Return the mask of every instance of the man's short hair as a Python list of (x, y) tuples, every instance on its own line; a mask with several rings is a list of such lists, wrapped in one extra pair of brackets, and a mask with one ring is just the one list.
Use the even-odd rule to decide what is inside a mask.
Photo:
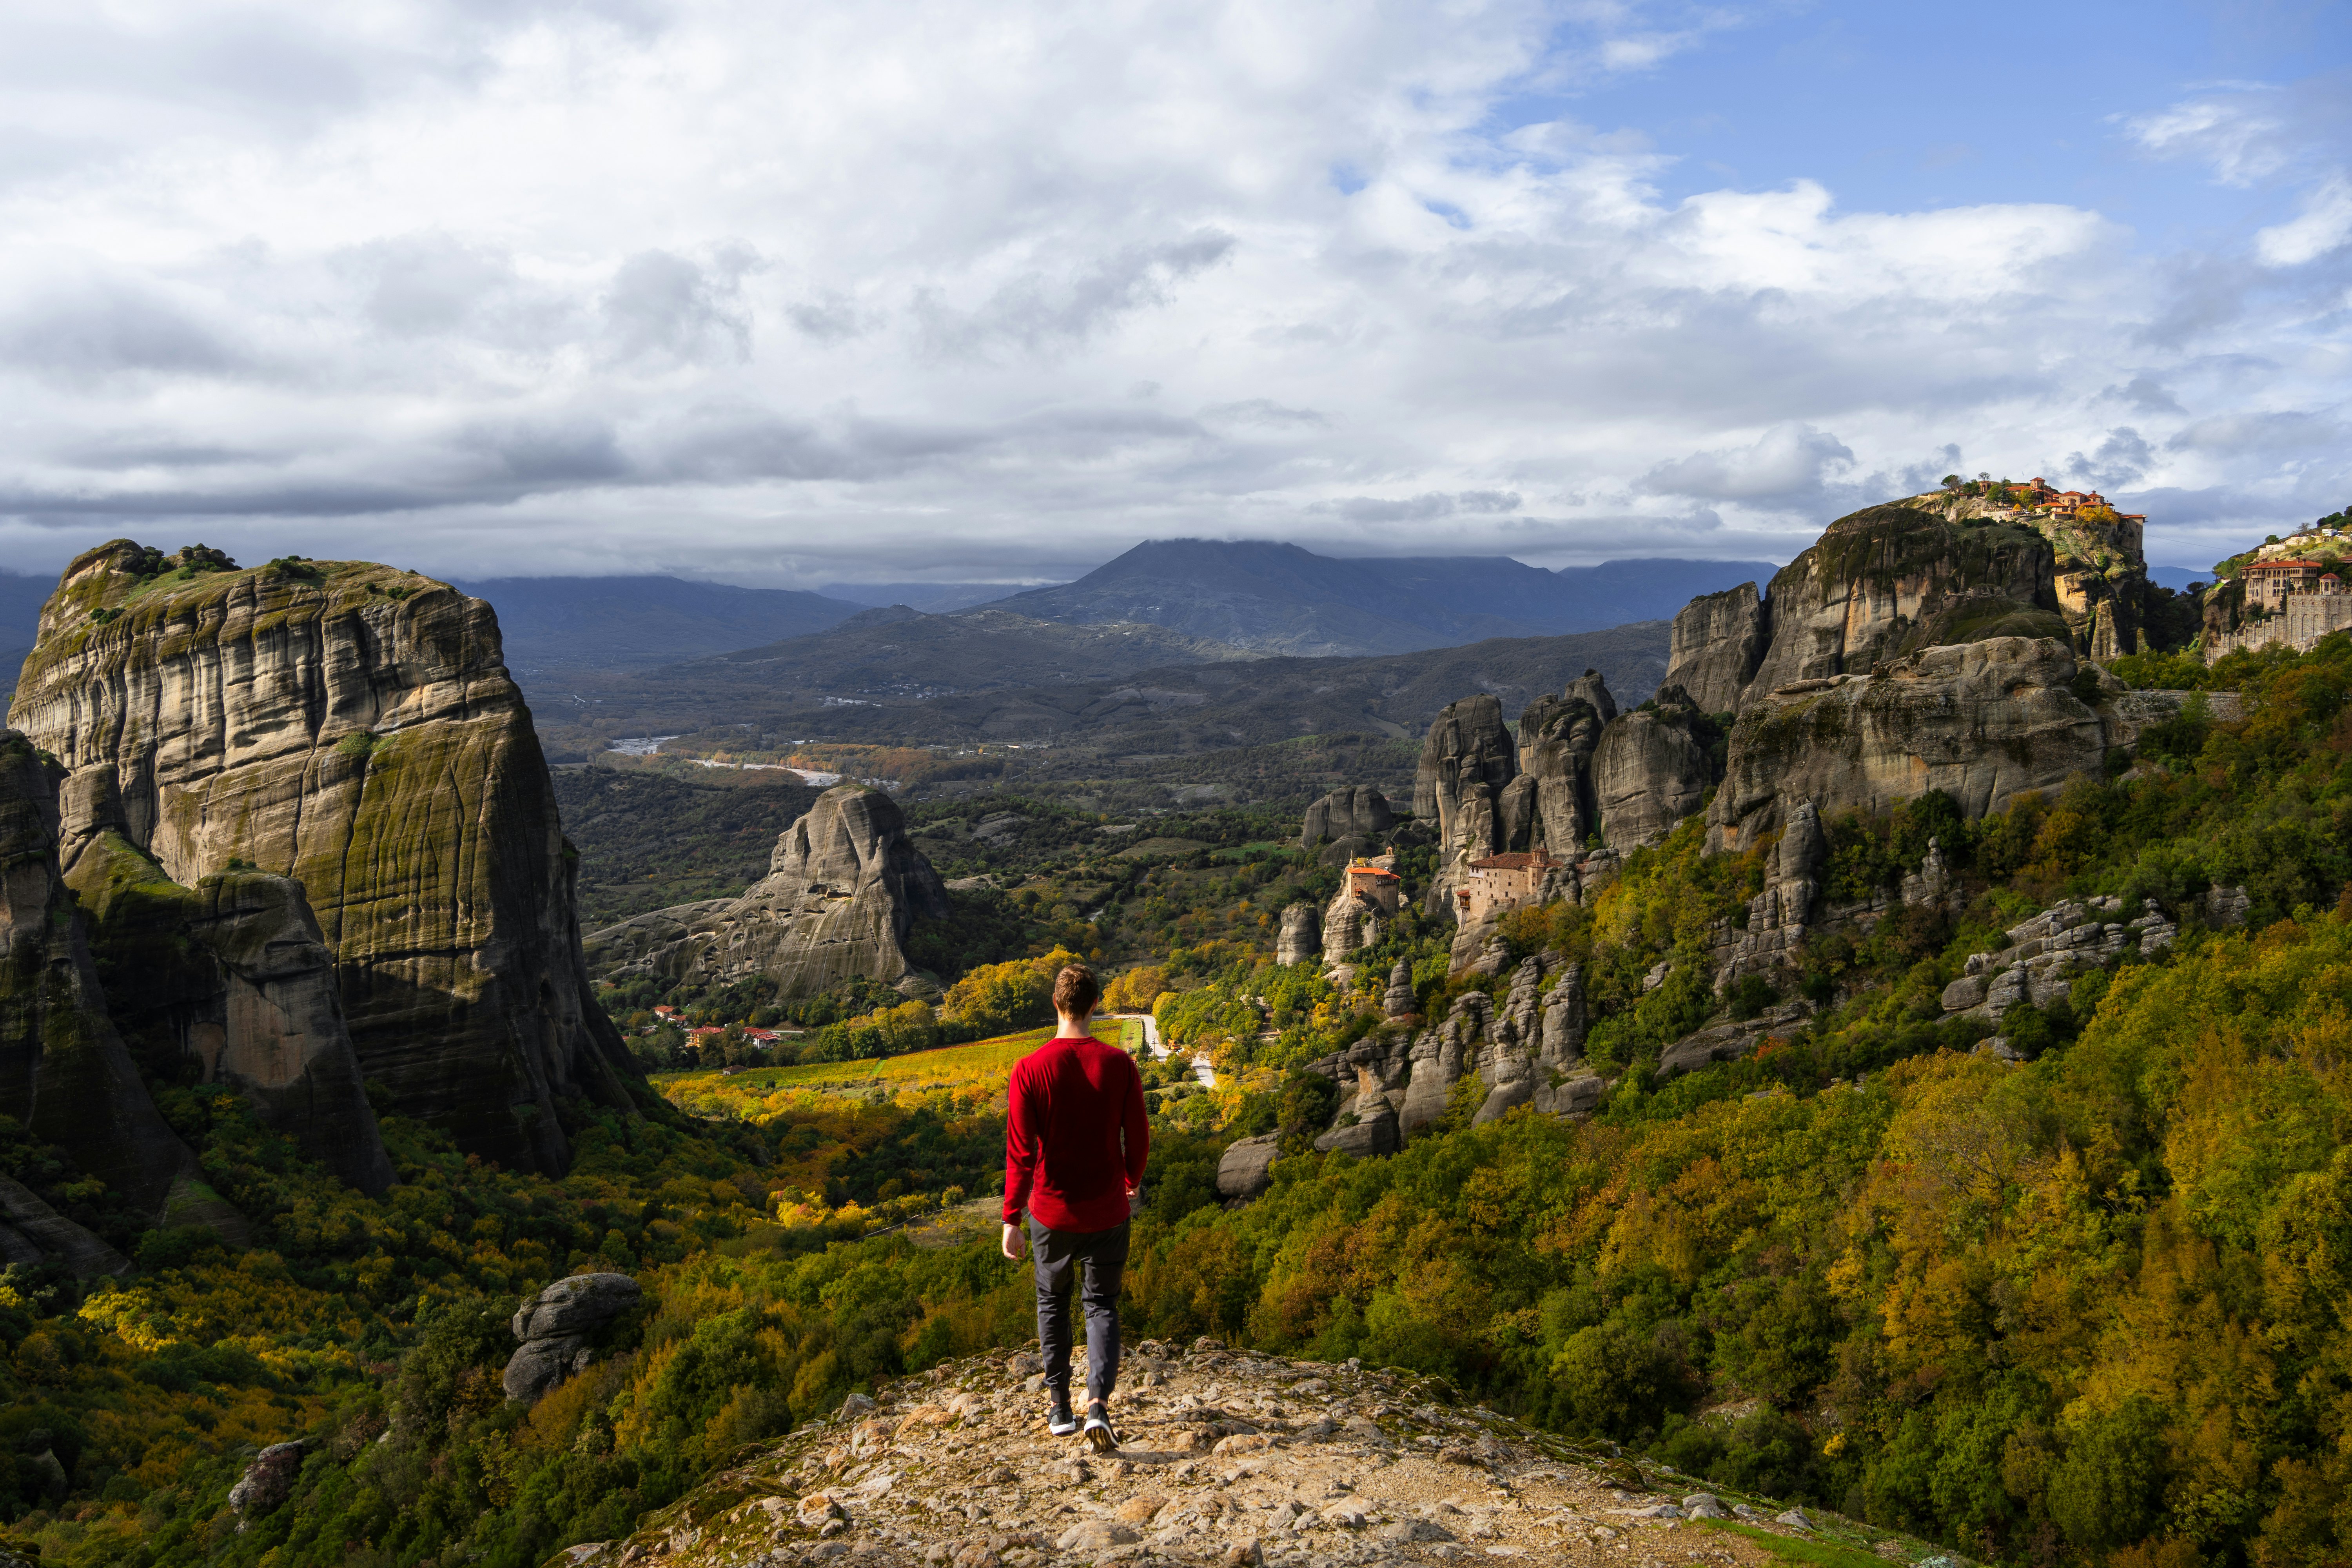
[(1058, 1014), (1067, 1016), (1083, 1018), (1093, 1011), (1100, 996), (1100, 985), (1091, 970), (1082, 964), (1071, 964), (1061, 969), (1055, 982), (1052, 996), (1053, 1004)]

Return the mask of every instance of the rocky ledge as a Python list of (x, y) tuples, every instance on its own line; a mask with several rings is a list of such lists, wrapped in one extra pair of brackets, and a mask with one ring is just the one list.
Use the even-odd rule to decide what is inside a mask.
[(1034, 1568), (1048, 1563), (1370, 1564), (1522, 1559), (1538, 1562), (1777, 1563), (1768, 1535), (1851, 1542), (1901, 1564), (1927, 1558), (1928, 1549), (1733, 1494), (1569, 1445), (1484, 1408), (1462, 1405), (1442, 1379), (1237, 1352), (1204, 1338), (1187, 1350), (1150, 1341), (1130, 1349), (1115, 1409), (1126, 1447), (1108, 1456), (1045, 1433), (1039, 1359), (1031, 1352), (966, 1359), (899, 1381), (755, 1453), (621, 1540), (569, 1547), (549, 1567), (777, 1568), (805, 1563)]

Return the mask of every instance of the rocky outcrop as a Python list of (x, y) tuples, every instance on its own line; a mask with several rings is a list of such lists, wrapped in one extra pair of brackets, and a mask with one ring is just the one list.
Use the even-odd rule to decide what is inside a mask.
[(261, 1449), (231, 1489), (226, 1499), (229, 1509), (239, 1517), (238, 1530), (241, 1533), (252, 1521), (270, 1512), (289, 1500), (298, 1478), (307, 1445), (301, 1439), (273, 1445)]
[(1814, 804), (1801, 800), (1790, 813), (1775, 851), (1764, 888), (1748, 902), (1747, 922), (1718, 965), (1714, 984), (1719, 993), (1742, 975), (1763, 974), (1790, 963), (1804, 941), (1817, 897), (1819, 874), (1826, 855), (1826, 841)]
[(657, 910), (590, 934), (585, 944), (590, 963), (601, 975), (644, 974), (723, 984), (758, 974), (772, 980), (785, 995), (817, 994), (860, 976), (897, 986), (910, 994), (937, 994), (937, 982), (916, 969), (905, 949), (915, 919), (947, 916), (946, 889), (906, 832), (903, 816), (889, 795), (856, 784), (831, 788), (778, 839), (768, 875), (740, 897)]
[(131, 1267), (131, 1261), (97, 1236), (57, 1211), (17, 1181), (0, 1175), (0, 1264), (36, 1264), (54, 1258), (79, 1279), (126, 1273)]
[(1662, 1051), (1655, 1077), (1660, 1083), (1717, 1063), (1732, 1061), (1753, 1054), (1766, 1039), (1792, 1032), (1812, 1015), (1812, 1007), (1800, 1000), (1772, 1007), (1751, 1019), (1718, 1022), (1675, 1041)]
[(1597, 1107), (1607, 1085), (1582, 1064), (1587, 1009), (1580, 965), (1560, 963), (1553, 954), (1537, 954), (1520, 962), (1499, 1009), (1484, 991), (1464, 992), (1443, 1020), (1422, 1031), (1383, 1030), (1307, 1066), (1336, 1082), (1341, 1093), (1332, 1129), (1316, 1145), (1355, 1152), (1387, 1152), (1399, 1139), (1442, 1119), (1464, 1077), (1475, 1074), (1485, 1088), (1475, 1121), (1489, 1121), (1523, 1104), (1548, 1114), (1575, 1114)]
[(1674, 619), (1666, 684), (1681, 687), (1702, 710), (1712, 714), (1737, 711), (1769, 644), (1769, 604), (1759, 597), (1756, 584), (1747, 583), (1730, 590), (1694, 598)]
[(1465, 1403), (1440, 1381), (1410, 1371), (1270, 1357), (1203, 1337), (1192, 1342), (1129, 1342), (1117, 1404), (1122, 1451), (1098, 1457), (1045, 1438), (1034, 1353), (993, 1352), (876, 1385), (872, 1404), (810, 1423), (734, 1460), (672, 1505), (646, 1512), (625, 1538), (566, 1547), (547, 1568), (604, 1568), (657, 1562), (668, 1568), (768, 1568), (832, 1560), (959, 1568), (1027, 1568), (1042, 1562), (1255, 1565), (1496, 1561), (1559, 1565), (1686, 1557), (1690, 1518), (1742, 1520), (1761, 1562), (1773, 1537), (1818, 1558), (1830, 1552), (1927, 1560), (1932, 1548), (1728, 1491), (1719, 1496)]
[[(1784, 686), (1749, 702), (1730, 736), (1727, 773), (1709, 814), (1709, 849), (1743, 849), (1786, 822), (1798, 801), (1811, 801), (1824, 817), (1853, 808), (1877, 810), (1936, 789), (1948, 793), (1968, 819), (2004, 810), (2019, 794), (2053, 789), (2077, 773), (2098, 776), (2110, 739), (2101, 710), (2076, 694), (2076, 658), (2055, 639), (1999, 638), (1990, 641), (1933, 647), (1885, 663), (1871, 677), (1836, 676)], [(2119, 683), (2095, 669), (2100, 690)]]
[(1382, 1000), (1384, 1016), (1393, 1019), (1406, 1017), (1414, 1012), (1417, 1005), (1409, 963), (1400, 959), (1392, 967)]
[(1290, 905), (1283, 911), (1276, 949), (1276, 962), (1285, 966), (1308, 961), (1321, 952), (1321, 921), (1313, 906), (1303, 902)]
[(570, 1162), (561, 1108), (567, 1100), (628, 1108), (635, 1068), (589, 994), (573, 912), (573, 869), (529, 712), (504, 667), (490, 606), (425, 577), (365, 563), (314, 562), (243, 571), (161, 572), (151, 553), (121, 540), (77, 557), (48, 604), (16, 692), (13, 719), (77, 776), (64, 831), (75, 844), (109, 829), (95, 813), (119, 813), (121, 838), (182, 888), (248, 867), (299, 883), (341, 987), (341, 1009), (362, 1068), (396, 1110), (440, 1126), (467, 1151), (519, 1167), (561, 1173)]
[(0, 970), (0, 1113), (19, 1121), (37, 1142), (62, 1147), (79, 1166), (161, 1223), (170, 1215), (175, 1195), (191, 1199), (201, 1191), (194, 1154), (166, 1125), (112, 1023), (86, 942), (84, 924), (65, 886), (57, 852), (55, 775), (26, 735), (0, 730), (0, 921), (5, 921), (7, 963)]
[(532, 1404), (569, 1374), (585, 1368), (593, 1354), (592, 1342), (599, 1331), (639, 1305), (643, 1294), (636, 1281), (625, 1274), (605, 1272), (573, 1276), (552, 1283), (521, 1304), (509, 1327), (519, 1344), (504, 1370), (502, 1384), (509, 1401)]
[(2010, 1007), (2024, 1002), (2042, 1008), (2070, 994), (2073, 975), (2106, 965), (2128, 952), (2148, 957), (2172, 944), (2179, 928), (2152, 900), (2143, 901), (2142, 911), (2128, 922), (2119, 919), (2126, 910), (2120, 898), (2107, 897), (2084, 902), (2065, 900), (2008, 930), (2003, 947), (1970, 954), (1961, 976), (1947, 986), (1940, 999), (1946, 1013), (1998, 1023)]
[(1425, 740), (1416, 772), (1414, 804), (1415, 817), (1438, 824), (1437, 870), (1428, 893), (1428, 911), (1441, 917), (1451, 910), (1453, 891), (1465, 863), (1505, 848), (1497, 809), (1502, 793), (1517, 774), (1517, 749), (1496, 697), (1481, 694), (1449, 704), (1433, 721)]
[(1657, 842), (1700, 806), (1715, 775), (1707, 743), (1719, 731), (1677, 686), (1662, 688), (1650, 708), (1626, 713), (1606, 726), (1591, 760), (1591, 785), (1601, 833), (1608, 845), (1621, 851)]
[[(1585, 698), (1546, 695), (1534, 699), (1521, 713), (1518, 734), (1518, 779), (1531, 795), (1530, 811), (1537, 831), (1531, 837), (1566, 859), (1601, 830), (1591, 768), (1605, 723), (1594, 703)], [(1608, 693), (1597, 676), (1592, 678), (1598, 695), (1605, 700)]]
[(1244, 1202), (1262, 1194), (1272, 1185), (1271, 1168), (1279, 1154), (1279, 1133), (1270, 1133), (1239, 1140), (1228, 1145), (1221, 1156), (1215, 1178), (1216, 1189), (1221, 1197), (1230, 1202)]
[(1330, 792), (1309, 805), (1303, 819), (1300, 848), (1312, 851), (1328, 839), (1337, 841), (1352, 837), (1373, 842), (1386, 836), (1395, 825), (1392, 808), (1381, 791), (1369, 786), (1349, 786)]
[(110, 822), (75, 846), (66, 879), (89, 916), (95, 963), (131, 1053), (165, 1081), (190, 1076), (235, 1086), (254, 1102), (263, 1122), (292, 1137), (306, 1154), (362, 1191), (378, 1194), (393, 1184), (394, 1173), (366, 1095), (361, 1066), (345, 1023), (335, 964), (299, 881), (260, 871), (233, 870), (205, 876), (192, 889), (173, 882)]

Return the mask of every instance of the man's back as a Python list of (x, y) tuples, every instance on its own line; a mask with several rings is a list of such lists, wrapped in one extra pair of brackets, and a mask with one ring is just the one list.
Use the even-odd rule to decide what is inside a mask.
[(1140, 1183), (1150, 1139), (1139, 1072), (1128, 1053), (1089, 1037), (1056, 1037), (1015, 1065), (1008, 1089), (1006, 1221), (1012, 1224), (1024, 1202), (1039, 1222), (1055, 1230), (1087, 1232), (1109, 1229), (1128, 1218), (1128, 1190)]

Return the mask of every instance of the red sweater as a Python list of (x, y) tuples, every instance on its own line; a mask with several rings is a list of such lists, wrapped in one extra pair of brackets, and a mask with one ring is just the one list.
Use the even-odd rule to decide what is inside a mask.
[(1149, 1130), (1139, 1071), (1127, 1052), (1088, 1037), (1055, 1037), (1015, 1065), (1008, 1087), (1004, 1222), (1016, 1225), (1024, 1205), (1046, 1228), (1083, 1233), (1110, 1230), (1129, 1218), (1128, 1192), (1141, 1183), (1149, 1150)]

